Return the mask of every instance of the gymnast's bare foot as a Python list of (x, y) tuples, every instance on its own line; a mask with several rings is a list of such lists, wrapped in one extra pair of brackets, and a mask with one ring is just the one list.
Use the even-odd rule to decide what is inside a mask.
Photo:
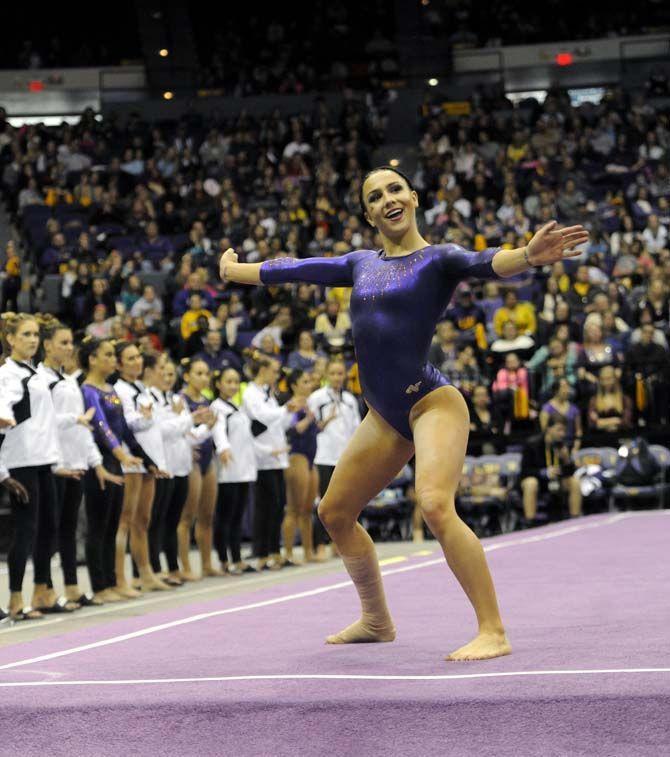
[(396, 634), (396, 630), (390, 618), (382, 623), (374, 624), (369, 622), (365, 623), (362, 619), (357, 621), (341, 631), (337, 634), (326, 637), (326, 644), (370, 643), (391, 642), (395, 640)]
[(180, 573), (180, 577), (183, 581), (188, 582), (192, 582), (199, 581), (200, 577), (196, 575), (196, 574), (189, 570), (182, 570)]
[(212, 566), (207, 567), (203, 568), (202, 573), (203, 577), (221, 577), (227, 575), (224, 571), (219, 569)]
[(127, 599), (133, 599), (138, 598), (142, 595), (140, 590), (135, 589), (130, 587), (126, 584), (117, 584), (114, 588), (114, 592)]
[(464, 661), (489, 659), (510, 654), (512, 651), (511, 645), (504, 632), (497, 633), (481, 633), (472, 641), (453, 652), (445, 658), (448, 661)]

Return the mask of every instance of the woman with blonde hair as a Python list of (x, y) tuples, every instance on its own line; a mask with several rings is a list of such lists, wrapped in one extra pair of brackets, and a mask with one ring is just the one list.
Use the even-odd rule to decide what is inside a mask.
[[(39, 323), (34, 315), (12, 313), (3, 315), (2, 324), (3, 353), (8, 356), (0, 367), (0, 397), (2, 401), (2, 445), (0, 449), (0, 467), (27, 492), (27, 502), (17, 490), (10, 498), (13, 521), (13, 531), (7, 557), (10, 589), (9, 614), (14, 621), (31, 620), (43, 617), (43, 612), (72, 612), (76, 607), (56, 600), (49, 605), (48, 587), (57, 502), (54, 469), (59, 469), (62, 475), (81, 476), (83, 471), (70, 471), (63, 468), (58, 434), (57, 417), (47, 379), (31, 363), (40, 345)], [(22, 590), (27, 558), (33, 555), (35, 591), (32, 604), (40, 604), (39, 609), (23, 605)]]

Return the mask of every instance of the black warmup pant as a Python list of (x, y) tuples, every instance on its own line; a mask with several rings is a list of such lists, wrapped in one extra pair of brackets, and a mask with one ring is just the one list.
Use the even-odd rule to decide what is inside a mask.
[[(319, 481), (319, 494), (322, 499), (324, 496), (336, 466), (317, 465)], [(314, 520), (314, 547), (330, 543), (330, 538), (325, 528), (317, 516)]]
[[(95, 472), (89, 468), (84, 478), (84, 491), (87, 520), (86, 559), (93, 591), (98, 592), (116, 585), (115, 563), (116, 537), (123, 504), (123, 487), (106, 483), (105, 489), (101, 490)], [(103, 464), (106, 469), (116, 475), (122, 475), (120, 463), (112, 455), (104, 456)]]
[(220, 562), (228, 563), (228, 553), (230, 553), (231, 562), (238, 564), (241, 560), (241, 531), (244, 512), (247, 504), (249, 491), (251, 486), (250, 482), (239, 482), (235, 483), (221, 483), (218, 487), (214, 539)]
[(163, 542), (165, 530), (165, 520), (167, 509), (171, 499), (174, 486), (174, 479), (157, 479), (155, 487), (155, 496), (152, 508), (151, 519), (148, 531), (148, 539), (150, 560), (152, 568), (155, 573), (160, 573), (162, 570), (160, 556), (163, 546)]
[(173, 485), (165, 508), (163, 542), (163, 547), (167, 560), (169, 572), (179, 571), (177, 529), (188, 494), (189, 476), (175, 476), (172, 480)]
[(258, 478), (255, 489), (255, 502), (253, 524), (254, 555), (259, 558), (264, 558), (271, 554), (280, 553), (281, 527), (284, 513), (285, 499), (284, 474), (282, 469), (258, 470)]
[(8, 563), (10, 592), (21, 592), (28, 557), (32, 550), (34, 567), (34, 582), (42, 584), (50, 582), (50, 572), (51, 546), (54, 536), (56, 501), (54, 479), (50, 465), (18, 467), (10, 470), (10, 475), (24, 486), (28, 492), (29, 501), (25, 504), (14, 497), (11, 498), (13, 521), (13, 534), (7, 557)]
[[(56, 500), (56, 539), (51, 548), (52, 552), (57, 551), (59, 552), (65, 585), (77, 585), (76, 531), (78, 520), (78, 515), (83, 495), (83, 481), (58, 477), (54, 477), (57, 495)], [(51, 578), (48, 583), (49, 588), (53, 588)], [(108, 482), (106, 486), (114, 486)]]

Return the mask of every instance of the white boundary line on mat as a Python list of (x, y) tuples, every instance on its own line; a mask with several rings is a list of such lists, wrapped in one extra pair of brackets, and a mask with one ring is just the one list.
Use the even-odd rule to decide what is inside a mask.
[(420, 681), (424, 682), (469, 679), (520, 677), (626, 674), (670, 673), (670, 668), (635, 668), (631, 669), (589, 669), (520, 671), (488, 673), (434, 675), (393, 675), (295, 674), (244, 675), (234, 676), (150, 679), (93, 680), (0, 682), (0, 688), (67, 686), (101, 686), (206, 683), (212, 682), (217, 683), (251, 681), (276, 681), (331, 680), (396, 681)]
[[(224, 609), (202, 613), (148, 627), (132, 632), (71, 648), (38, 656), (0, 665), (0, 671), (12, 669), (83, 652), (130, 640), (180, 626), (225, 615), (261, 608), (318, 595), (335, 590), (350, 586), (352, 581), (347, 580), (314, 589)], [(632, 516), (627, 513), (620, 513), (609, 518), (592, 523), (583, 523), (565, 528), (560, 528), (546, 533), (507, 540), (485, 545), (484, 550), (489, 552), (510, 547), (539, 542), (611, 524)], [(382, 571), (383, 576), (399, 574), (444, 563), (444, 557), (421, 562), (399, 568)]]

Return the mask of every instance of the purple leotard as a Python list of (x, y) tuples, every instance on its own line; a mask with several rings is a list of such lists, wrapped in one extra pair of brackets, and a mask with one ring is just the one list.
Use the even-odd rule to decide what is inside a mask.
[(427, 393), (450, 382), (426, 360), (436, 324), (446, 307), (458, 283), (465, 278), (498, 278), (492, 267), (492, 260), (499, 248), (489, 249), (479, 253), (466, 251), (455, 243), (427, 247), (403, 256), (386, 257), (382, 251), (360, 250), (339, 257), (306, 259), (280, 258), (264, 262), (259, 270), (262, 284), (304, 282), (335, 286), (353, 286), (350, 308), (354, 343), (364, 397), (370, 406), (407, 440), (413, 440), (408, 418), (412, 406)]
[(101, 389), (85, 382), (81, 387), (85, 406), (87, 410), (92, 407), (95, 411), (91, 424), (95, 441), (103, 454), (109, 454), (124, 441), (132, 454), (142, 459), (146, 467), (155, 466), (154, 462), (146, 453), (136, 439), (126, 422), (121, 401), (117, 394), (114, 390), (108, 391)]
[[(295, 424), (288, 429), (286, 433), (287, 439), (290, 445), (290, 454), (301, 454), (306, 457), (310, 468), (312, 469), (317, 449), (317, 438), (319, 429), (315, 420), (301, 433), (295, 429)], [(301, 410), (296, 413), (295, 419), (296, 423), (302, 421), (306, 416), (305, 410)]]

